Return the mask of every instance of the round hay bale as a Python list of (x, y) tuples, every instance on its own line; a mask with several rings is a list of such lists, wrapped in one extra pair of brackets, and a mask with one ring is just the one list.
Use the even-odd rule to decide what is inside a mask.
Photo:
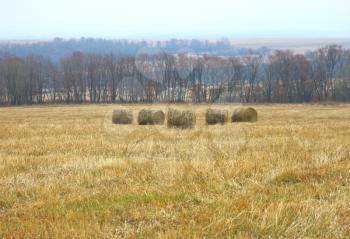
[(132, 110), (120, 109), (118, 109), (113, 111), (112, 122), (114, 124), (132, 124), (133, 118), (133, 114)]
[(141, 125), (153, 125), (157, 124), (161, 125), (164, 124), (165, 116), (164, 112), (160, 110), (153, 110), (147, 109), (143, 109), (139, 112), (138, 117), (138, 124)]
[(208, 109), (205, 114), (206, 122), (208, 125), (219, 124), (223, 124), (228, 121), (228, 112), (227, 110), (215, 109)]
[(249, 107), (243, 108), (243, 107), (235, 110), (232, 116), (232, 122), (256, 122), (257, 120), (257, 111), (253, 108)]
[(181, 129), (189, 128), (193, 128), (195, 124), (196, 120), (196, 116), (195, 113), (189, 110), (185, 110), (169, 109), (167, 116), (167, 126), (170, 128), (183, 128)]

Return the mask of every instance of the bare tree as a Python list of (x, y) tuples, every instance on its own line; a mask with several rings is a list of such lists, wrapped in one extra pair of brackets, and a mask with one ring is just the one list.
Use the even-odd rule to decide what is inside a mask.
[[(54, 64), (48, 59), (41, 56), (34, 56), (20, 57), (5, 55), (0, 55), (0, 104), (40, 104), (49, 102), (54, 103), (77, 103), (88, 102), (92, 103), (109, 102), (138, 102), (142, 101), (153, 102), (210, 102), (233, 101), (238, 98), (243, 102), (303, 102), (329, 100), (350, 101), (350, 51), (336, 45), (330, 45), (305, 55), (295, 53), (291, 51), (285, 51), (277, 50), (266, 57), (251, 51), (244, 57), (222, 57), (210, 55), (172, 54), (164, 52), (156, 54), (141, 54), (137, 58), (130, 55), (98, 54), (88, 54), (76, 52), (62, 58), (58, 64)], [(203, 42), (193, 41), (193, 45), (201, 49)]]
[(244, 80), (245, 78), (243, 85), (241, 85), (241, 88), (244, 88), (243, 93), (244, 91), (244, 101), (247, 102), (256, 101), (256, 92), (255, 92), (258, 81), (259, 68), (260, 68), (263, 59), (261, 55), (249, 55), (243, 58), (244, 70)]

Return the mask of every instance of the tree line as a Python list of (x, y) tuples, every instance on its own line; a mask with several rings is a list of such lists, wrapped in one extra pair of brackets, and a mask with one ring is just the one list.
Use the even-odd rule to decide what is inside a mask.
[[(23, 57), (34, 54), (50, 58), (54, 63), (58, 63), (60, 59), (73, 52), (78, 51), (86, 53), (101, 54), (112, 54), (134, 55), (146, 48), (155, 50), (160, 49), (172, 54), (180, 52), (184, 52), (188, 51), (199, 54), (207, 53), (211, 55), (230, 56), (245, 55), (249, 53), (249, 49), (237, 46), (231, 44), (230, 40), (224, 38), (215, 41), (192, 39), (182, 39), (158, 40), (122, 40), (124, 39), (114, 40), (89, 38), (69, 39), (56, 38), (51, 41), (25, 42), (14, 43), (14, 42), (4, 43), (0, 42), (0, 53), (8, 53)], [(265, 55), (272, 50), (266, 47), (261, 47), (255, 50)]]
[(288, 50), (277, 50), (268, 54), (252, 51), (248, 54), (243, 56), (218, 56), (206, 54), (201, 54), (157, 52), (153, 54), (149, 53), (140, 53), (136, 55), (124, 54), (96, 54), (76, 52), (60, 59), (59, 63), (55, 64), (48, 58), (41, 56), (18, 56), (4, 55), (0, 56), (0, 105), (40, 104), (47, 103), (77, 103), (152, 102), (270, 102), (287, 103), (325, 101), (350, 101), (350, 50), (343, 49), (340, 45), (330, 45), (305, 54), (298, 54)]

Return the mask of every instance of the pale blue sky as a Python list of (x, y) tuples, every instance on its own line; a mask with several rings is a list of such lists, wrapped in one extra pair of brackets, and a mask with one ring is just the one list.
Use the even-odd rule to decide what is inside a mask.
[(94, 37), (117, 38), (163, 38), (176, 37), (180, 38), (195, 37), (321, 37), (350, 37), (350, 0), (217, 0), (213, 1), (195, 0), (97, 0), (0, 0), (0, 39), (42, 39), (56, 37)]

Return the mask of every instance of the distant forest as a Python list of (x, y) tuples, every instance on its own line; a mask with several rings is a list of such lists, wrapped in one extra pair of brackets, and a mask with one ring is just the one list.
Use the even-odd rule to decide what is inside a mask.
[[(132, 55), (140, 54), (140, 52), (147, 51), (153, 52), (162, 50), (170, 54), (187, 52), (199, 54), (206, 54), (220, 56), (239, 56), (249, 54), (249, 49), (233, 46), (229, 40), (224, 38), (220, 40), (213, 41), (205, 40), (199, 40), (195, 39), (189, 40), (173, 39), (165, 41), (150, 41), (112, 40), (88, 38), (74, 39), (65, 40), (60, 38), (56, 38), (52, 41), (41, 41), (28, 44), (22, 43), (12, 43), (0, 44), (0, 54), (12, 54), (18, 56), (40, 55), (53, 61), (53, 63), (58, 63), (62, 58), (67, 56), (74, 52), (78, 52), (98, 54)], [(266, 54), (272, 50), (266, 47), (262, 47), (255, 50), (262, 54)]]
[(10, 105), (60, 103), (169, 102), (271, 102), (286, 103), (332, 101), (350, 101), (350, 51), (338, 45), (329, 45), (304, 54), (297, 54), (288, 50), (272, 50), (264, 47), (253, 50), (233, 47), (226, 39), (214, 42), (195, 40), (177, 40), (149, 42), (120, 40), (116, 41), (88, 39), (72, 40), (55, 39), (54, 41), (29, 44), (16, 44), (10, 43), (0, 45), (0, 105)]

